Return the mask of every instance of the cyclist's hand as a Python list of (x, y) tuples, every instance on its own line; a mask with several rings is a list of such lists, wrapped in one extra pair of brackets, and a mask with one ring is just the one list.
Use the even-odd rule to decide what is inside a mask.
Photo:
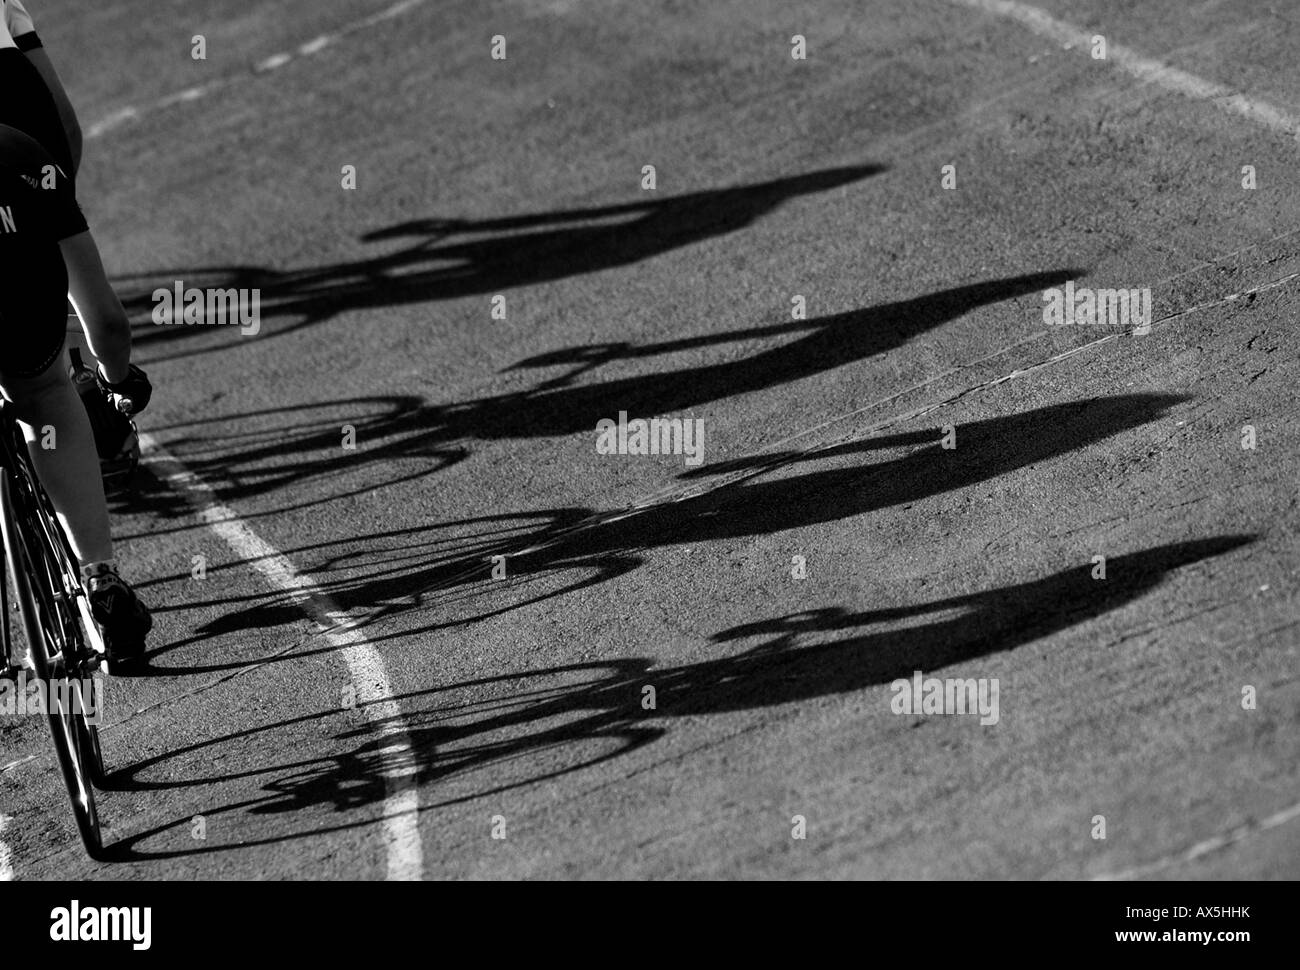
[(101, 370), (97, 369), (96, 377), (99, 386), (111, 403), (119, 412), (128, 417), (134, 417), (146, 408), (152, 396), (152, 386), (145, 372), (132, 363), (127, 377), (119, 383), (114, 384), (107, 381)]

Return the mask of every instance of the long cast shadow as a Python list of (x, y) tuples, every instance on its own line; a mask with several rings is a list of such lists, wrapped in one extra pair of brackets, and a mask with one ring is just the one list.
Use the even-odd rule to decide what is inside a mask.
[[(580, 348), (570, 348), (516, 365), (527, 368), (561, 362), (577, 364), (577, 369), (527, 391), (438, 406), (409, 395), (344, 399), (324, 404), (270, 408), (241, 415), (234, 430), (229, 416), (198, 417), (149, 429), (165, 437), (170, 450), (227, 501), (236, 501), (316, 480), (356, 473), (358, 469), (385, 470), (385, 486), (432, 475), (467, 458), (472, 440), (551, 437), (593, 430), (599, 420), (625, 410), (636, 415), (663, 415), (776, 386), (853, 363), (897, 347), (913, 337), (976, 308), (1052, 286), (1078, 274), (1063, 269), (957, 287), (920, 297), (808, 321), (739, 330), (638, 347), (625, 344), (595, 348), (589, 356)], [(616, 358), (651, 357), (705, 346), (802, 332), (800, 340), (739, 360), (570, 387), (577, 374)], [(166, 519), (192, 522), (188, 502), (167, 482), (144, 475), (131, 502), (132, 508)], [(273, 515), (380, 488), (372, 479), (363, 485), (259, 514)], [(351, 451), (340, 449), (340, 424), (352, 425), (361, 446)], [(386, 471), (411, 458), (412, 469), (393, 476)], [(150, 528), (150, 534), (187, 529), (180, 525)]]
[[(1089, 563), (1005, 587), (895, 607), (861, 611), (834, 608), (765, 619), (714, 633), (717, 645), (752, 642), (750, 648), (707, 661), (659, 667), (646, 657), (520, 671), (404, 695), (403, 725), (411, 739), (419, 784), (428, 785), (482, 772), (486, 781), (446, 798), (422, 801), (423, 812), (550, 780), (623, 756), (664, 736), (674, 719), (756, 709), (867, 690), (902, 679), (1010, 651), (1129, 604), (1153, 592), (1176, 571), (1246, 546), (1254, 535), (1225, 535), (1160, 546), (1110, 559), (1106, 581), (1093, 580)], [(184, 760), (227, 746), (244, 751), (265, 750), (267, 745), (247, 742), (255, 736), (344, 714), (326, 711), (198, 742), (151, 758), (114, 775), (114, 787), (137, 791), (177, 789), (263, 778), (260, 795), (213, 808), (207, 814), (285, 815), (323, 807), (343, 814), (384, 798), (386, 774), (403, 768), (371, 727), (343, 728), (335, 740), (361, 743), (345, 752), (203, 775), (185, 769)], [(231, 844), (190, 847), (188, 816), (129, 837), (110, 848), (113, 859), (127, 861), (190, 856), (287, 841), (370, 824), (368, 820), (317, 827)], [(168, 834), (186, 849), (150, 850), (139, 846)], [(654, 685), (658, 704), (652, 712), (642, 709), (643, 686)], [(928, 615), (931, 622), (891, 630), (890, 623)], [(416, 699), (439, 703), (434, 709), (408, 710)], [(594, 741), (600, 745), (598, 754), (577, 753)], [(500, 781), (508, 764), (525, 768)], [(152, 771), (163, 780), (140, 777)]]
[[(597, 422), (626, 411), (635, 416), (666, 415), (782, 385), (849, 365), (899, 347), (913, 338), (977, 308), (1058, 285), (1080, 272), (1069, 268), (959, 286), (924, 296), (806, 321), (729, 332), (641, 347), (598, 348), (592, 356), (575, 347), (550, 354), (547, 362), (575, 362), (580, 369), (526, 391), (443, 405), (427, 405), (410, 396), (340, 400), (319, 408), (321, 418), (310, 419), (311, 406), (269, 409), (244, 415), (241, 422), (261, 427), (216, 433), (213, 426), (230, 418), (207, 417), (155, 428), (192, 470), (229, 501), (239, 500), (312, 479), (403, 458), (434, 459), (424, 467), (395, 481), (431, 474), (466, 458), (466, 443), (475, 440), (542, 438), (594, 431)], [(623, 357), (649, 357), (697, 347), (804, 332), (800, 339), (742, 359), (578, 385), (568, 383), (593, 363)], [(186, 508), (163, 482), (146, 483), (138, 507), (167, 517), (185, 516)], [(339, 420), (325, 417), (326, 412), (345, 414), (363, 447), (346, 452), (339, 448)], [(541, 366), (536, 357), (517, 366)]]
[[(803, 332), (804, 337), (740, 359), (565, 387), (566, 378), (544, 382), (536, 389), (430, 409), (430, 417), (458, 437), (485, 439), (558, 436), (593, 430), (598, 420), (626, 411), (633, 416), (669, 415), (714, 402), (777, 387), (897, 349), (918, 336), (981, 307), (1057, 286), (1081, 274), (1078, 269), (1063, 269), (959, 286), (914, 298), (804, 321), (744, 330), (635, 349), (610, 356), (644, 357), (702, 345)], [(560, 360), (574, 350), (557, 352), (553, 357)], [(580, 370), (588, 369), (592, 361), (582, 358)]]
[[(169, 290), (177, 279), (198, 287), (260, 289), (262, 318), (269, 324), (256, 339), (280, 336), (346, 312), (486, 294), (632, 264), (681, 247), (745, 228), (794, 197), (840, 187), (885, 171), (883, 166), (866, 164), (828, 169), (747, 186), (702, 191), (633, 203), (484, 220), (414, 219), (362, 236), (367, 243), (412, 238), (415, 242), (391, 254), (368, 259), (340, 261), (310, 269), (282, 271), (251, 265), (159, 269), (115, 280), (126, 287), (121, 300), (133, 319), (147, 319), (154, 309), (153, 293), (158, 286)], [(135, 341), (153, 362), (229, 347), (229, 341), (201, 347), (188, 347), (210, 327), (154, 326), (137, 327)], [(282, 317), (295, 321), (287, 326), (272, 323)]]
[[(638, 510), (551, 509), (452, 524), (477, 530), (457, 543), (447, 543), (445, 525), (399, 530), (344, 543), (321, 543), (288, 550), (295, 561), (314, 562), (313, 580), (341, 609), (368, 611), (368, 625), (400, 614), (421, 611), (448, 613), (453, 606), (467, 608), (467, 614), (434, 621), (412, 629), (404, 623), (402, 637), (468, 624), (606, 582), (641, 565), (646, 549), (765, 535), (829, 523), (941, 495), (1079, 450), (1159, 418), (1183, 398), (1173, 395), (1137, 394), (1077, 401), (958, 425), (955, 450), (944, 449), (941, 429), (863, 440), (828, 452), (799, 457), (793, 464), (835, 459), (881, 447), (912, 447), (909, 453), (880, 462), (844, 466), (714, 489), (679, 501), (667, 501)], [(147, 670), (157, 673), (213, 672), (237, 665), (213, 664), (172, 669), (159, 662), (167, 653), (215, 635), (273, 626), (292, 616), (292, 602), (280, 593), (210, 599), (199, 605), (222, 608), (220, 620), (150, 654)], [(502, 606), (492, 600), (498, 590), (489, 578), (492, 556), (506, 556), (514, 594), (523, 598)], [(210, 570), (210, 574), (247, 568), (246, 562)], [(560, 589), (549, 588), (553, 576), (562, 578)], [(530, 583), (540, 586), (535, 595), (527, 593)]]

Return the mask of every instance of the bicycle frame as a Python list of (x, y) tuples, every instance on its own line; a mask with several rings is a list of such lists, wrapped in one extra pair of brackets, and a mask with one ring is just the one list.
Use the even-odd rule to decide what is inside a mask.
[[(103, 644), (90, 612), (88, 599), (81, 585), (77, 558), (65, 533), (57, 518), (54, 508), (31, 467), (22, 435), (7, 411), (9, 407), (0, 401), (0, 473), (16, 477), (21, 490), (19, 494), (27, 500), (34, 513), (33, 518), (41, 529), (41, 538), (55, 556), (60, 568), (58, 577), (49, 577), (56, 587), (55, 597), (76, 603), (78, 617), (83, 621), (90, 651), (100, 658), (104, 653)], [(98, 663), (96, 659), (89, 669), (93, 670)]]
[[(18, 661), (13, 655), (12, 627), (8, 620), (8, 590), (12, 583), (32, 664), (48, 692), (46, 711), (56, 752), (83, 843), (91, 857), (100, 857), (102, 847), (92, 785), (104, 783), (105, 775), (96, 720), (88, 716), (84, 687), (91, 684), (91, 697), (103, 697), (92, 675), (101, 667), (102, 648), (80, 577), (78, 561), (30, 462), (26, 445), (8, 406), (0, 403), (0, 525), (4, 554), (0, 564), (0, 582), (6, 614), (2, 630), (5, 664)], [(56, 689), (63, 702), (55, 707)], [(66, 701), (75, 698), (71, 710)]]

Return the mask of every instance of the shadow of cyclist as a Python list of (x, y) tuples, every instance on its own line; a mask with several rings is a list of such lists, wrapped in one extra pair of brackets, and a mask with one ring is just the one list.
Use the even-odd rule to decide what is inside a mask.
[[(483, 220), (429, 219), (412, 220), (361, 236), (364, 242), (415, 239), (410, 245), (383, 256), (332, 263), (309, 269), (283, 271), (248, 265), (162, 269), (120, 278), (116, 281), (145, 287), (123, 293), (123, 304), (134, 320), (147, 319), (154, 309), (152, 294), (157, 287), (170, 288), (177, 279), (196, 287), (259, 289), (263, 321), (294, 317), (295, 323), (263, 329), (258, 340), (279, 336), (350, 311), (485, 294), (633, 264), (674, 249), (745, 228), (794, 197), (839, 187), (886, 170), (881, 165), (860, 165), (828, 169), (747, 186), (702, 191), (632, 203)], [(175, 349), (213, 327), (149, 326), (136, 328), (136, 342), (149, 353), (146, 361), (166, 360), (230, 346), (226, 342), (188, 350)]]

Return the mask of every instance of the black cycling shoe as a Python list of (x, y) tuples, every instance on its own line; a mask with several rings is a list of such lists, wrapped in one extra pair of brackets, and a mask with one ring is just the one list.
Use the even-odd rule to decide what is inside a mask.
[(86, 578), (85, 582), (92, 615), (98, 626), (105, 646), (105, 657), (111, 668), (116, 665), (129, 665), (143, 657), (146, 636), (152, 627), (152, 617), (149, 610), (127, 583), (114, 572), (103, 571)]

